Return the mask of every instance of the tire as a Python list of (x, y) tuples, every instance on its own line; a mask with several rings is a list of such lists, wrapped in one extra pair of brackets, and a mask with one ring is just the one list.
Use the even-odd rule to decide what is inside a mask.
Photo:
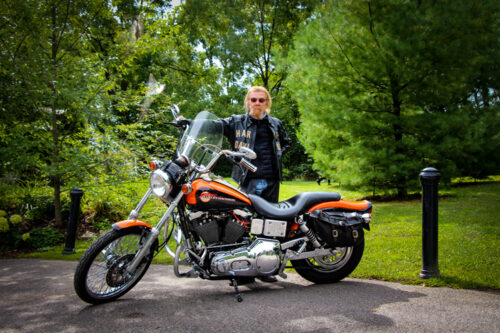
[[(146, 255), (133, 274), (127, 274), (126, 269), (127, 265), (133, 258), (142, 245), (149, 230), (141, 227), (134, 227), (120, 230), (112, 229), (100, 237), (90, 246), (82, 257), (76, 269), (74, 277), (74, 287), (77, 294), (83, 301), (93, 304), (98, 304), (108, 302), (116, 299), (125, 294), (136, 285), (143, 276), (149, 267), (152, 261), (154, 250)], [(105, 258), (105, 250), (109, 251)]]
[(359, 244), (351, 247), (335, 248), (336, 253), (329, 257), (317, 257), (299, 260), (291, 261), (292, 265), (298, 274), (307, 280), (317, 284), (334, 283), (339, 281), (348, 276), (358, 265), (362, 257), (364, 249), (364, 240)]

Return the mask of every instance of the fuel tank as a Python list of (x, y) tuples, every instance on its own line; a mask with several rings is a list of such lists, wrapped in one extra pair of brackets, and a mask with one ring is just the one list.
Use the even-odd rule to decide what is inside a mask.
[(251, 201), (244, 193), (238, 190), (228, 183), (227, 184), (220, 181), (212, 180), (196, 179), (191, 183), (192, 191), (186, 195), (186, 202), (193, 208), (198, 210), (231, 209), (242, 208), (251, 206)]

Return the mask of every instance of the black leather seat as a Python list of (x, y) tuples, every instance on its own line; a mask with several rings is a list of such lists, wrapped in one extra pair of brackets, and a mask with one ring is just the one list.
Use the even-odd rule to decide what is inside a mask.
[(300, 215), (307, 211), (308, 209), (317, 204), (328, 201), (337, 201), (341, 199), (340, 194), (335, 192), (303, 192), (285, 201), (278, 203), (271, 203), (256, 195), (248, 195), (256, 212), (261, 215), (270, 218), (285, 220), (293, 219), (295, 216)]

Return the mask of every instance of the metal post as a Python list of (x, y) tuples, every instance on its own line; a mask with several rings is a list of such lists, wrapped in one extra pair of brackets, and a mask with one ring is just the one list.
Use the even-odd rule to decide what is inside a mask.
[(439, 170), (432, 168), (424, 168), (419, 176), (422, 186), (422, 269), (420, 275), (421, 278), (425, 279), (440, 276), (438, 265), (438, 187), (441, 177)]
[(65, 248), (62, 252), (62, 254), (72, 254), (76, 253), (75, 248), (76, 233), (77, 227), (80, 211), (80, 205), (81, 199), (83, 195), (83, 190), (78, 188), (74, 188), (70, 190), (71, 201), (70, 212), (68, 222), (66, 238), (66, 243)]

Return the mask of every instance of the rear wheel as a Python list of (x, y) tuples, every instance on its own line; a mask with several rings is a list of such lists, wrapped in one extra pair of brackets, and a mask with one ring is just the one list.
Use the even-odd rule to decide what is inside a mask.
[(135, 286), (143, 276), (147, 270), (153, 258), (153, 251), (146, 255), (142, 261), (137, 267), (133, 273), (128, 273), (127, 268), (128, 264), (134, 259), (135, 255), (143, 245), (147, 234), (149, 230), (138, 227), (116, 230), (110, 230), (99, 238), (90, 246), (82, 257), (77, 267), (74, 278), (74, 283), (75, 291), (82, 300), (92, 304), (97, 304), (111, 301), (123, 295)]
[(297, 273), (307, 280), (318, 284), (331, 283), (337, 282), (348, 276), (358, 265), (362, 257), (364, 249), (364, 241), (359, 244), (351, 247), (336, 248), (332, 250), (332, 254), (327, 256), (316, 257), (299, 260), (292, 260), (291, 263)]

